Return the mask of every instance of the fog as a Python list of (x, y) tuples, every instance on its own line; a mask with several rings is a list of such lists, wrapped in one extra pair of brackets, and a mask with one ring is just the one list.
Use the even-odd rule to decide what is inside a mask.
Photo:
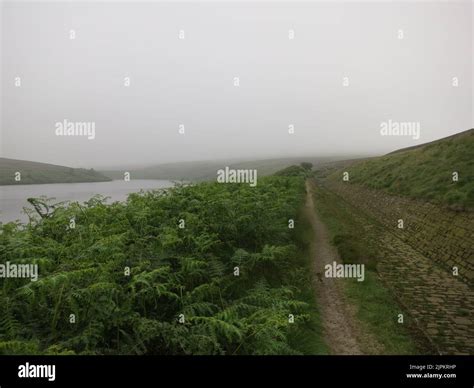
[[(473, 17), (473, 2), (345, 2), (195, 2), (2, 2), (1, 37), (1, 156), (70, 166), (99, 168), (129, 165), (148, 165), (171, 162), (233, 158), (252, 159), (298, 156), (375, 155), (433, 140), (474, 127), (473, 104)], [(94, 127), (94, 136), (60, 136), (63, 120), (73, 123), (88, 123)], [(419, 128), (419, 136), (405, 135), (381, 136), (381, 127), (389, 123), (408, 124)]]

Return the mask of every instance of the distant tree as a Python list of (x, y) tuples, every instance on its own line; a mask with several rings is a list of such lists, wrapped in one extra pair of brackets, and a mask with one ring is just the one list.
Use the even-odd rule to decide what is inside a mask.
[(301, 166), (295, 165), (293, 165), (276, 172), (275, 175), (278, 176), (303, 176), (307, 173), (306, 172)]
[(303, 162), (299, 165), (306, 170), (312, 170), (313, 166), (313, 164), (309, 162)]

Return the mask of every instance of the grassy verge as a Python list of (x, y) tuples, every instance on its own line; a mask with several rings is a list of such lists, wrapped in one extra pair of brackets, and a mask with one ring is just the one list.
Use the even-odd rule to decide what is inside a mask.
[(315, 204), (323, 221), (327, 226), (333, 243), (337, 248), (343, 262), (365, 264), (365, 279), (362, 283), (352, 279), (346, 280), (344, 284), (344, 291), (348, 300), (357, 308), (357, 317), (368, 331), (372, 333), (384, 348), (384, 354), (418, 354), (424, 351), (423, 345), (408, 328), (413, 324), (405, 313), (405, 325), (397, 323), (397, 317), (401, 310), (390, 291), (383, 284), (379, 278), (376, 271), (379, 246), (378, 248), (377, 243), (378, 226), (372, 225), (360, 212), (344, 202), (337, 196), (324, 188), (319, 187), (315, 188)]

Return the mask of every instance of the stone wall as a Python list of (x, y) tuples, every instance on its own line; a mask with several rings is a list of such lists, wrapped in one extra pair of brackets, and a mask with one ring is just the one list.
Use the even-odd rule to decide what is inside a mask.
[[(474, 212), (458, 212), (428, 202), (390, 195), (378, 190), (374, 190), (346, 182), (337, 182), (325, 181), (324, 185), (329, 189), (337, 194), (350, 204), (360, 209), (383, 225), (396, 236), (416, 250), (451, 273), (454, 266), (458, 267), (459, 279), (471, 286), (473, 285), (474, 271)], [(398, 222), (401, 218), (403, 222), (403, 229), (398, 229)]]

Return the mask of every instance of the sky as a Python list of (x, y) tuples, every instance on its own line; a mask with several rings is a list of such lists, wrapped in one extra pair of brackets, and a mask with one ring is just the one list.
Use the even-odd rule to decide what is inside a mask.
[[(196, 0), (191, 2), (5, 1), (1, 3), (1, 85), (0, 156), (76, 167), (101, 168), (142, 166), (181, 161), (231, 159), (257, 159), (300, 156), (376, 155), (441, 138), (474, 127), (473, 104), (474, 4), (470, 1), (446, 2), (316, 2), (312, 1), (206, 2)], [(82, 122), (94, 128), (93, 137), (76, 134)], [(396, 135), (396, 126), (415, 130), (405, 135)], [(65, 120), (75, 135), (61, 135)], [(393, 129), (388, 135), (381, 132), (382, 127)]]

